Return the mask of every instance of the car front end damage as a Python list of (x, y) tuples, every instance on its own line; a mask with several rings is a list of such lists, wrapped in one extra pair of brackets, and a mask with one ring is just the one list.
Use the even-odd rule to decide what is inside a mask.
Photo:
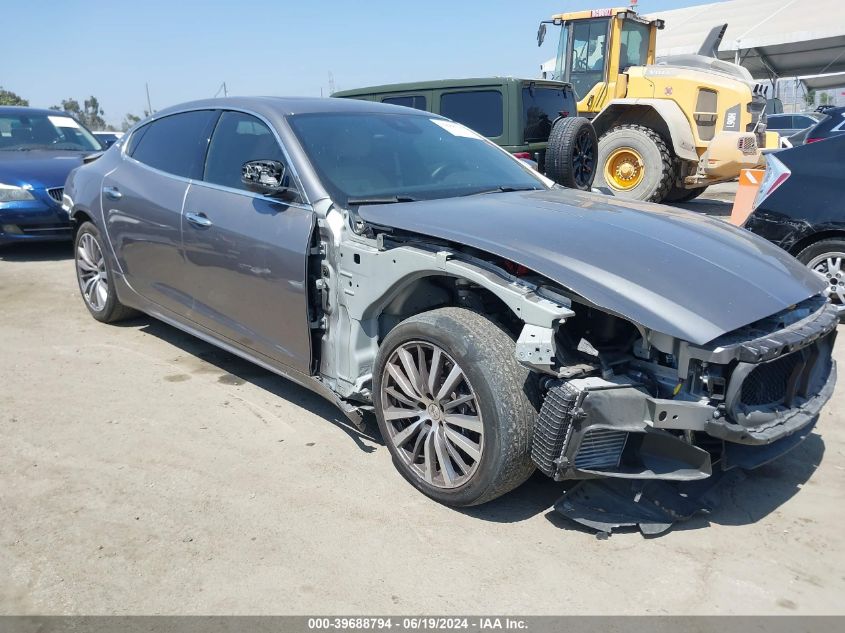
[[(568, 491), (556, 508), (566, 516), (601, 532), (623, 525), (639, 525), (653, 534), (707, 506), (690, 508), (689, 483), (707, 479), (715, 483), (732, 468), (753, 469), (787, 452), (807, 436), (833, 391), (837, 372), (831, 356), (839, 317), (836, 308), (818, 295), (776, 314), (726, 334), (702, 346), (641, 329), (622, 319), (590, 307), (588, 318), (561, 324), (556, 331), (527, 326), (516, 344), (517, 359), (544, 375), (545, 396), (534, 431), (532, 457), (538, 469), (556, 481), (614, 479), (618, 482), (586, 482)], [(688, 510), (670, 510), (673, 496)], [(595, 507), (599, 498), (613, 507)], [(664, 482), (676, 482), (675, 494)], [(649, 491), (657, 491), (658, 500), (648, 495)], [(697, 489), (705, 492), (709, 485), (699, 485)]]

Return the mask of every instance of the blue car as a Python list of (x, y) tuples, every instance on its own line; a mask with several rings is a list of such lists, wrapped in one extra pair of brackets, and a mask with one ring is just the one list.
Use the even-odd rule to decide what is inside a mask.
[(67, 213), (62, 208), (63, 187), (68, 174), (82, 163), (85, 157), (103, 149), (101, 143), (83, 126), (65, 112), (24, 107), (0, 107), (0, 246), (16, 242), (67, 240), (71, 239), (71, 228)]

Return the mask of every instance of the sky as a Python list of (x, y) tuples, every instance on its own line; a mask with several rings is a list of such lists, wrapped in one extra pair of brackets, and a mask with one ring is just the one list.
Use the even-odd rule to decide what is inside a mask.
[[(624, 5), (631, 0), (604, 1), (542, 0), (431, 0), (424, 2), (373, 0), (366, 2), (326, 0), (264, 1), (182, 0), (62, 0), (3, 0), (0, 46), (0, 85), (29, 100), (32, 107), (50, 107), (69, 97), (81, 101), (91, 95), (98, 97), (107, 122), (119, 126), (126, 112), (141, 115), (146, 108), (145, 82), (149, 84), (151, 105), (155, 110), (189, 100), (214, 96), (225, 80), (229, 95), (276, 95), (329, 96), (329, 72), (337, 90), (378, 84), (435, 79), (498, 75), (536, 77), (541, 63), (554, 55), (554, 36), (538, 50), (535, 37), (539, 21), (559, 12)], [(646, 13), (700, 4), (705, 0), (639, 0), (639, 11)]]

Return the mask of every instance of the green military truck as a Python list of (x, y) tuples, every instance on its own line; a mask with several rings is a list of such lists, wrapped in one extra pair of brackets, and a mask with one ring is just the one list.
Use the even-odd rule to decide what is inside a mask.
[(438, 114), (467, 126), (520, 158), (534, 161), (539, 171), (564, 186), (585, 190), (591, 189), (597, 160), (597, 142), (595, 133), (589, 121), (577, 115), (576, 97), (570, 84), (558, 81), (497, 77), (444, 80), (384, 85), (335, 92), (332, 97), (361, 99), (414, 108)]

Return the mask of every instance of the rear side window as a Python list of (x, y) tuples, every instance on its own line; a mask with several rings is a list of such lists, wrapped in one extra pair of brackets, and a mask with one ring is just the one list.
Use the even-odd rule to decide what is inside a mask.
[(440, 101), (440, 114), (464, 125), (487, 137), (500, 137), (503, 133), (503, 101), (501, 92), (492, 90), (479, 91), (455, 92), (443, 94)]
[(785, 116), (769, 117), (767, 120), (767, 129), (773, 130), (777, 130), (788, 129), (792, 128), (792, 116)]
[(241, 181), (242, 166), (246, 162), (254, 160), (272, 160), (284, 162), (283, 154), (274, 135), (266, 124), (254, 116), (239, 112), (227, 111), (221, 115), (210, 142), (203, 179), (208, 182), (238, 189), (245, 189)]
[(134, 146), (127, 148), (133, 158), (149, 166), (171, 174), (188, 178), (201, 178), (204, 153), (207, 147), (210, 129), (216, 114), (213, 110), (180, 113), (156, 120), (137, 131), (133, 137), (143, 130), (143, 134)]
[(522, 89), (524, 141), (529, 143), (534, 142), (547, 142), (554, 121), (560, 116), (576, 116), (576, 107), (571, 90), (561, 87), (559, 88), (528, 86)]
[(385, 98), (381, 101), (384, 103), (412, 108), (424, 111), (428, 109), (425, 96), (421, 95), (408, 95), (402, 96)]

